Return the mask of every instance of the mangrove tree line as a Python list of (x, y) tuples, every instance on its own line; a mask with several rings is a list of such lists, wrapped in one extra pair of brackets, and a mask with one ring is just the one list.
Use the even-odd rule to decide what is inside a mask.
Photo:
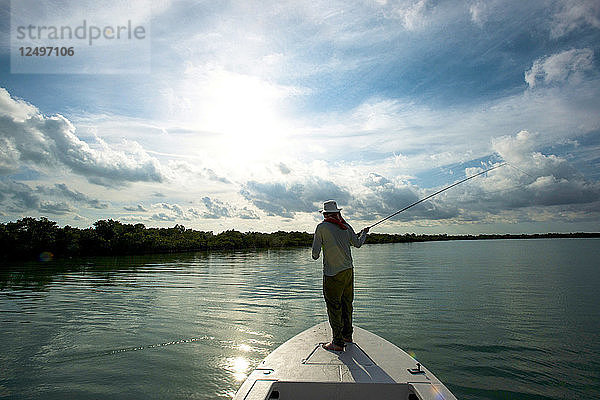
[[(126, 224), (110, 219), (96, 221), (92, 227), (82, 229), (69, 226), (59, 227), (57, 223), (44, 217), (38, 219), (27, 217), (14, 222), (0, 223), (0, 238), (1, 258), (37, 258), (44, 254), (60, 257), (157, 253), (210, 250), (215, 249), (240, 249), (273, 248), (308, 246), (312, 245), (312, 233), (279, 231), (272, 233), (248, 232), (243, 233), (235, 230), (229, 230), (216, 234), (210, 231), (198, 231), (179, 225), (169, 228), (160, 228), (146, 227), (142, 224)], [(456, 236), (448, 235), (382, 234), (372, 233), (367, 236), (367, 244), (443, 240), (471, 240), (476, 239), (556, 237), (599, 237), (598, 233), (543, 234), (539, 235), (465, 235)]]

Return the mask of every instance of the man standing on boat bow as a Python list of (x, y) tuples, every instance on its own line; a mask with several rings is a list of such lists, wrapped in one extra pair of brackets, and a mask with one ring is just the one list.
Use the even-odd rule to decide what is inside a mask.
[(352, 305), (354, 293), (353, 283), (354, 279), (353, 270), (353, 264), (350, 246), (358, 248), (364, 244), (369, 228), (364, 228), (357, 236), (352, 227), (341, 217), (341, 211), (334, 200), (324, 202), (323, 209), (319, 211), (323, 214), (324, 221), (318, 224), (315, 231), (312, 248), (312, 256), (314, 260), (318, 259), (322, 248), (323, 250), (323, 292), (327, 308), (329, 321), (333, 334), (333, 341), (322, 346), (327, 350), (342, 351), (346, 343), (352, 342)]

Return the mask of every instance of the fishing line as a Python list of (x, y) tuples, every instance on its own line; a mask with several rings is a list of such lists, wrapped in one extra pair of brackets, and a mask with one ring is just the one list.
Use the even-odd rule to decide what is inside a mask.
[(532, 175), (526, 172), (512, 164), (508, 162), (506, 162), (504, 163), (511, 167), (526, 175), (527, 175), (537, 181), (538, 177)]
[(520, 185), (512, 186), (507, 188), (490, 191), (486, 191), (482, 194), (485, 195), (490, 195), (498, 193), (505, 193), (515, 191), (522, 188), (526, 187), (530, 185), (530, 183), (525, 183)]
[(421, 199), (386, 217), (372, 225), (368, 227), (370, 229), (379, 224), (393, 217), (398, 214), (411, 208), (439, 194), (451, 188), (467, 181), (497, 168), (507, 165), (505, 161), (504, 163), (495, 166), (463, 179), (436, 192)]
[(525, 183), (521, 184), (507, 188), (491, 191), (487, 191), (486, 190), (485, 195), (496, 194), (494, 193), (505, 192), (509, 192), (514, 191), (518, 189), (524, 188), (530, 185), (538, 179), (539, 178), (523, 170), (508, 162), (505, 162), (505, 164), (530, 177), (533, 178), (533, 182)]

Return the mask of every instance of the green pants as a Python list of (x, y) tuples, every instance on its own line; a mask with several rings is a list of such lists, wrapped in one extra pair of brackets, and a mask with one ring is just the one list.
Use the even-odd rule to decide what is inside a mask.
[(340, 272), (333, 276), (323, 275), (323, 292), (326, 304), (330, 324), (333, 334), (333, 343), (339, 346), (344, 346), (344, 338), (351, 340), (353, 331), (352, 324), (353, 281), (353, 267)]

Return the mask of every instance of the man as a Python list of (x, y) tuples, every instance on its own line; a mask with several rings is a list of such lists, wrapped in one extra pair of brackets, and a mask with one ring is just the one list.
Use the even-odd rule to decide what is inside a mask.
[(343, 219), (339, 208), (334, 200), (325, 201), (322, 211), (320, 210), (324, 217), (324, 221), (317, 225), (312, 246), (312, 256), (314, 260), (318, 259), (322, 248), (323, 250), (323, 292), (327, 308), (328, 315), (333, 334), (333, 340), (329, 343), (322, 346), (327, 350), (342, 351), (346, 343), (351, 343), (353, 330), (352, 325), (353, 279), (353, 264), (350, 247), (351, 245), (358, 248), (364, 244), (369, 228), (365, 228), (357, 235), (349, 224)]

